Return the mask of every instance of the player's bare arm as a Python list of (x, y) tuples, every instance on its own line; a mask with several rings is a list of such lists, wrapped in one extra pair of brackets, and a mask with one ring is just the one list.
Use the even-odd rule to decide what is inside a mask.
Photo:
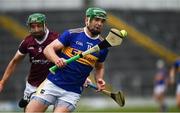
[(22, 62), (22, 59), (26, 56), (21, 54), (17, 51), (15, 55), (10, 62), (7, 67), (5, 71), (1, 80), (0, 81), (0, 93), (3, 89), (5, 84), (10, 77), (14, 71), (16, 67), (16, 65), (20, 63), (21, 60)]
[(174, 67), (173, 66), (170, 70), (169, 77), (170, 75), (170, 82), (169, 80), (170, 84), (173, 84), (175, 81), (175, 71), (176, 71)]
[(58, 57), (56, 53), (56, 51), (62, 49), (64, 47), (62, 43), (60, 41), (59, 42), (57, 38), (56, 40), (55, 40), (47, 46), (46, 47), (43, 52), (44, 52), (44, 53), (47, 58), (48, 59), (52, 62), (54, 63), (59, 67), (63, 67), (66, 63), (65, 64), (65, 59), (61, 58)]
[(104, 63), (97, 62), (95, 66), (95, 79), (98, 89), (98, 91), (106, 89), (105, 88), (105, 82), (103, 78), (104, 74)]

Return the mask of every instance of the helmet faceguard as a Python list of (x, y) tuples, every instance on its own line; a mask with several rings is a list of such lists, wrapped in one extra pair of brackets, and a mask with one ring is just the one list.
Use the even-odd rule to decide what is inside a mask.
[[(45, 35), (46, 29), (45, 25), (46, 21), (46, 16), (43, 14), (39, 13), (35, 13), (33, 14), (32, 14), (28, 17), (27, 24), (29, 28), (29, 30), (31, 34), (32, 35), (36, 38), (39, 39), (43, 38), (44, 33)], [(35, 23), (42, 24), (43, 26), (43, 31), (37, 32), (33, 31), (31, 28), (31, 24), (32, 24)]]
[[(41, 23), (43, 25), (44, 29), (45, 32), (46, 17), (44, 14), (40, 13), (35, 13), (30, 15), (29, 15), (28, 19), (26, 24), (27, 24), (28, 27), (30, 27), (30, 24), (35, 23)], [(31, 33), (31, 30), (30, 31)]]

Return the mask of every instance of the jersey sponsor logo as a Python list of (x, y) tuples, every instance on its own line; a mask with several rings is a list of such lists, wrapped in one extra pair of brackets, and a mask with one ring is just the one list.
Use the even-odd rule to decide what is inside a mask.
[(49, 64), (51, 62), (48, 60), (44, 60), (40, 59), (42, 60), (38, 59), (34, 59), (34, 57), (31, 57), (31, 62), (34, 64)]
[(85, 56), (84, 57), (77, 60), (79, 62), (86, 65), (90, 65), (90, 66), (94, 67), (96, 62), (98, 59), (98, 58), (90, 54)]
[(83, 43), (79, 41), (76, 41), (76, 44), (80, 46), (83, 46)]
[[(84, 57), (77, 60), (77, 62), (87, 65), (93, 66), (93, 68), (95, 64), (98, 59), (97, 57), (91, 54), (85, 56)], [(69, 47), (65, 47), (67, 48), (64, 48), (62, 52), (68, 56), (69, 57), (75, 56), (76, 55), (82, 53), (82, 51)]]

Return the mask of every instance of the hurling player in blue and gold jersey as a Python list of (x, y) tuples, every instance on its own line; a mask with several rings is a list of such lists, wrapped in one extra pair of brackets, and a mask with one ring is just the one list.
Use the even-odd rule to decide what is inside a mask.
[[(44, 112), (49, 105), (55, 105), (54, 112), (73, 112), (76, 107), (76, 105), (80, 98), (81, 94), (83, 90), (83, 85), (90, 73), (94, 68), (95, 72), (95, 80), (99, 91), (105, 89), (105, 82), (103, 78), (104, 72), (104, 62), (108, 53), (108, 49), (104, 49), (97, 53), (90, 54), (73, 62), (69, 64), (65, 64), (65, 60), (90, 48), (101, 42), (103, 40), (100, 34), (102, 30), (106, 20), (106, 13), (103, 9), (99, 8), (88, 8), (86, 12), (85, 27), (81, 28), (71, 29), (66, 31), (57, 39), (50, 44), (45, 48), (44, 53), (47, 58), (54, 63), (60, 68), (55, 75), (49, 74), (46, 81), (40, 86), (37, 94), (35, 98), (31, 101), (27, 107), (27, 112)], [(61, 53), (57, 53), (58, 50), (61, 50)]]
[(180, 58), (178, 58), (172, 65), (170, 69), (170, 75), (169, 73), (170, 79), (170, 83), (172, 84), (176, 83), (176, 104), (179, 109), (180, 109)]

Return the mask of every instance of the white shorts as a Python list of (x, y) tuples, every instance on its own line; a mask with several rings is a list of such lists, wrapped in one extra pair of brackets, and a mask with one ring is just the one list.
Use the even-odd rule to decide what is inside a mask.
[(160, 94), (165, 92), (166, 88), (167, 87), (163, 84), (164, 85), (156, 85), (154, 88), (154, 94)]
[(35, 95), (35, 98), (40, 98), (45, 101), (46, 101), (45, 103), (54, 105), (58, 106), (57, 105), (61, 104), (61, 101), (64, 101), (71, 104), (72, 104), (75, 108), (77, 103), (80, 99), (81, 94), (80, 96), (80, 94), (68, 91), (65, 90), (57, 86), (47, 79), (38, 87), (37, 92)]
[(176, 90), (176, 94), (180, 94), (180, 84), (177, 84)]
[(26, 100), (30, 101), (30, 98), (31, 100), (33, 96), (34, 96), (37, 89), (37, 87), (33, 86), (27, 82), (26, 83), (26, 87), (24, 91), (24, 100)]

